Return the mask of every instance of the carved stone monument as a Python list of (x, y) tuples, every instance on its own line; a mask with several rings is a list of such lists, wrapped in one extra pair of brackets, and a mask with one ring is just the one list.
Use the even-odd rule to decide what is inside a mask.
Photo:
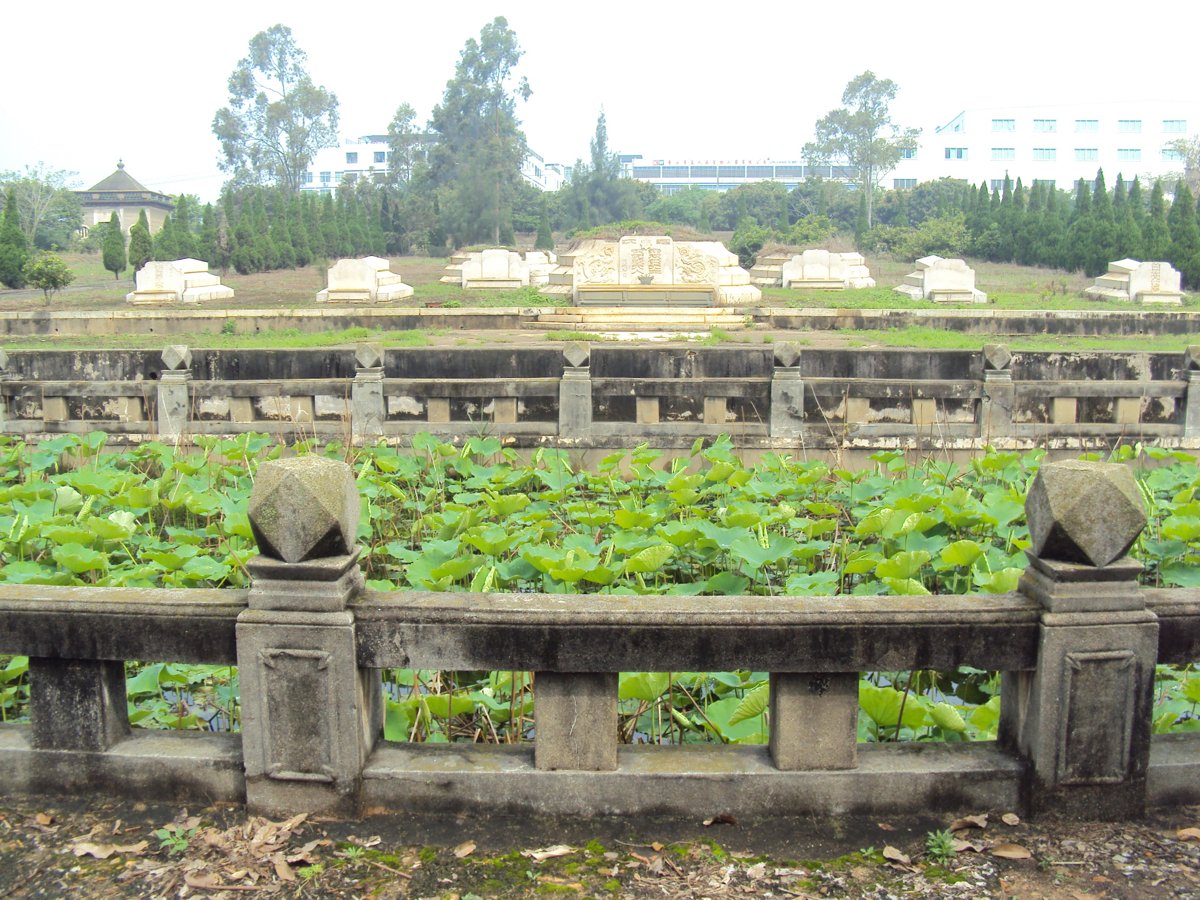
[(893, 289), (914, 299), (923, 299), (946, 303), (987, 303), (987, 294), (975, 288), (975, 272), (961, 259), (946, 259), (933, 255), (916, 260), (917, 269), (905, 277), (902, 284)]
[(625, 306), (724, 306), (761, 300), (761, 291), (750, 283), (749, 273), (740, 267), (737, 257), (718, 242), (694, 241), (675, 241), (667, 236), (629, 235), (616, 240), (590, 239), (559, 255), (557, 267), (550, 273), (548, 286), (543, 293), (568, 297), (578, 305)]
[(786, 289), (799, 288), (838, 290), (875, 287), (875, 282), (866, 266), (864, 257), (857, 252), (837, 253), (822, 249), (808, 249), (801, 254), (793, 255), (783, 263), (780, 269), (780, 286)]
[(460, 253), (453, 256), (440, 281), (467, 289), (513, 289), (531, 285), (545, 285), (555, 264), (555, 254), (541, 251), (529, 251), (522, 253), (501, 248), (492, 248), (484, 250)]
[(328, 271), (328, 287), (316, 295), (317, 302), (345, 303), (386, 303), (411, 297), (414, 292), (413, 288), (402, 281), (402, 277), (391, 272), (387, 259), (371, 256), (357, 259), (339, 259)]
[(218, 276), (209, 272), (207, 262), (186, 258), (172, 261), (149, 261), (135, 275), (135, 291), (126, 295), (126, 302), (137, 305), (188, 303), (231, 299), (235, 296), (233, 289), (221, 284)]
[(1180, 273), (1167, 262), (1158, 261), (1144, 262), (1128, 258), (1109, 263), (1109, 268), (1105, 275), (1098, 277), (1094, 285), (1085, 290), (1085, 296), (1094, 300), (1113, 300), (1148, 304), (1181, 305), (1185, 295), (1182, 291)]

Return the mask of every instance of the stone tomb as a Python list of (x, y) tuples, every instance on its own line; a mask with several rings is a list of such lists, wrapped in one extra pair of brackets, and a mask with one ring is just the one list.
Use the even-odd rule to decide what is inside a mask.
[(718, 242), (676, 241), (666, 236), (643, 236), (637, 235), (614, 240), (597, 239), (587, 240), (558, 257), (559, 264), (550, 275), (549, 284), (543, 293), (567, 296), (577, 305), (621, 306), (724, 306), (761, 300), (761, 291), (750, 283), (749, 273), (740, 267), (737, 257)]
[(800, 254), (792, 256), (782, 264), (780, 271), (780, 284), (784, 289), (799, 288), (838, 290), (875, 287), (875, 282), (866, 266), (864, 257), (857, 252), (837, 253), (822, 249), (809, 249)]
[(401, 276), (390, 272), (388, 260), (372, 256), (358, 259), (339, 259), (328, 271), (328, 287), (316, 294), (316, 302), (347, 303), (387, 303), (412, 297), (414, 289), (403, 282)]
[(961, 259), (946, 259), (936, 256), (929, 256), (916, 261), (917, 269), (905, 277), (902, 284), (893, 289), (914, 299), (923, 299), (946, 303), (987, 303), (987, 294), (975, 289), (975, 272)]
[(556, 264), (555, 254), (542, 251), (526, 251), (522, 256), (520, 252), (499, 248), (460, 253), (453, 256), (440, 281), (467, 289), (513, 289), (531, 285), (544, 285), (548, 283), (549, 274)]
[(1185, 296), (1181, 289), (1181, 274), (1165, 261), (1142, 262), (1132, 259), (1123, 259), (1109, 263), (1107, 274), (1097, 278), (1095, 284), (1085, 290), (1085, 296), (1093, 300), (1113, 300), (1146, 304), (1181, 305)]
[(233, 299), (234, 289), (221, 284), (218, 276), (209, 272), (207, 262), (186, 258), (172, 261), (149, 261), (135, 275), (135, 291), (126, 295), (126, 302), (141, 305), (188, 303)]

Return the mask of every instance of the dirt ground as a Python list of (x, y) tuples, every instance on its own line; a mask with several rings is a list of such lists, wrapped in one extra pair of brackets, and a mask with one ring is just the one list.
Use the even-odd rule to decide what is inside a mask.
[[(1045, 819), (1031, 825), (1000, 809), (953, 821), (899, 816), (884, 821), (779, 819), (743, 823), (724, 816), (710, 822), (598, 819), (563, 821), (444, 818), (430, 821), (403, 815), (377, 815), (355, 822), (316, 821), (300, 816), (280, 822), (249, 816), (235, 807), (183, 808), (129, 803), (10, 801), (0, 807), (0, 897), (157, 898), (269, 896), (358, 898), (363, 897), (540, 897), (550, 894), (597, 897), (946, 897), (1087, 900), (1091, 898), (1200, 897), (1200, 807), (1156, 812), (1142, 822), (1084, 823)], [(927, 834), (949, 828), (941, 858), (927, 852)]]

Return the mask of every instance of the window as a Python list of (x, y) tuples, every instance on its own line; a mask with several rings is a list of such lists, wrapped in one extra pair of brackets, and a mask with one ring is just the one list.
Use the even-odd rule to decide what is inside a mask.
[(1124, 148), (1117, 151), (1118, 160), (1123, 161), (1140, 162), (1142, 157), (1140, 149), (1134, 148)]
[(747, 166), (747, 178), (769, 179), (774, 177), (774, 167), (769, 165)]
[(661, 177), (666, 178), (685, 178), (689, 177), (689, 166), (663, 166), (662, 169)]
[(945, 150), (945, 159), (964, 160), (968, 158), (968, 148), (962, 147), (947, 147)]
[(1183, 159), (1183, 154), (1178, 150), (1170, 148), (1163, 148), (1161, 152), (1161, 159), (1164, 161), (1179, 161)]
[(347, 164), (357, 164), (358, 160), (358, 156), (357, 152), (346, 152), (345, 156)]
[(900, 152), (900, 159), (917, 159), (917, 148), (902, 148)]
[(1033, 119), (1033, 131), (1038, 132), (1051, 133), (1056, 132), (1056, 119)]
[(1056, 161), (1056, 148), (1035, 148), (1033, 150), (1033, 161)]
[(917, 181), (915, 178), (897, 178), (892, 180), (894, 189), (911, 189), (916, 187)]
[(1008, 132), (1015, 131), (1015, 119), (1008, 118), (1010, 119), (992, 119), (992, 128), (993, 132), (1000, 131)]
[(1163, 132), (1170, 133), (1186, 133), (1186, 120), (1180, 120), (1172, 119), (1170, 120), (1163, 120), (1162, 125)]
[(375, 151), (373, 154), (373, 159), (375, 163), (384, 163), (386, 160), (386, 151)]
[(1098, 160), (1099, 156), (1098, 148), (1075, 148), (1075, 161), (1093, 161)]
[(1099, 132), (1099, 121), (1095, 119), (1077, 119), (1075, 122), (1075, 132)]
[(690, 178), (714, 178), (718, 177), (717, 166), (709, 165), (703, 166), (692, 166), (690, 170)]
[(329, 184), (331, 181), (331, 172), (327, 171), (321, 171), (320, 174), (320, 180), (322, 184)]
[(306, 171), (304, 177), (304, 184), (311, 184), (313, 180), (313, 173), (310, 171)]
[(1118, 120), (1118, 131), (1124, 133), (1140, 133), (1142, 130), (1142, 120)]
[(991, 150), (991, 160), (996, 161), (1015, 160), (1016, 157), (1015, 148), (1001, 148), (993, 147)]
[(990, 179), (990, 190), (994, 191), (1003, 190), (1004, 179)]

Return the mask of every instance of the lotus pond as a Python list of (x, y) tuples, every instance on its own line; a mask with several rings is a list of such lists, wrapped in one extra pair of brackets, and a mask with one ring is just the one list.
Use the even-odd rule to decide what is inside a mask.
[[(245, 510), (258, 463), (287, 453), (318, 453), (348, 460), (356, 469), (363, 508), (359, 539), (369, 588), (384, 590), (727, 595), (872, 595), (1011, 591), (1025, 565), (1024, 493), (1044, 454), (989, 451), (964, 465), (932, 460), (911, 463), (899, 452), (876, 453), (869, 469), (852, 471), (784, 455), (767, 455), (756, 465), (745, 465), (727, 439), (695, 444), (690, 455), (669, 459), (646, 447), (612, 454), (591, 471), (578, 468), (564, 451), (538, 450), (526, 461), (491, 437), (472, 437), (460, 448), (420, 434), (409, 447), (279, 446), (267, 435), (196, 439), (194, 448), (150, 443), (106, 453), (104, 433), (30, 443), (0, 435), (0, 579), (11, 583), (151, 587), (239, 587), (247, 585), (246, 562), (256, 552)], [(533, 691), (528, 672), (384, 671), (388, 740), (515, 742), (532, 737)], [(766, 741), (767, 673), (743, 672), (622, 673), (619, 683), (622, 739), (629, 742)], [(999, 717), (999, 674), (964, 667), (952, 672), (867, 673), (860, 682), (860, 740), (965, 740), (994, 738)], [(1122, 445), (1111, 457), (1134, 467), (1151, 519), (1133, 552), (1144, 564), (1146, 585), (1200, 587), (1200, 468), (1188, 453)], [(131, 661), (127, 679), (131, 721), (146, 727), (237, 729), (239, 718), (236, 668)], [(1160, 668), (1154, 729), (1199, 730), (1200, 677), (1189, 668)], [(27, 659), (0, 657), (0, 720), (18, 720), (28, 712)]]

